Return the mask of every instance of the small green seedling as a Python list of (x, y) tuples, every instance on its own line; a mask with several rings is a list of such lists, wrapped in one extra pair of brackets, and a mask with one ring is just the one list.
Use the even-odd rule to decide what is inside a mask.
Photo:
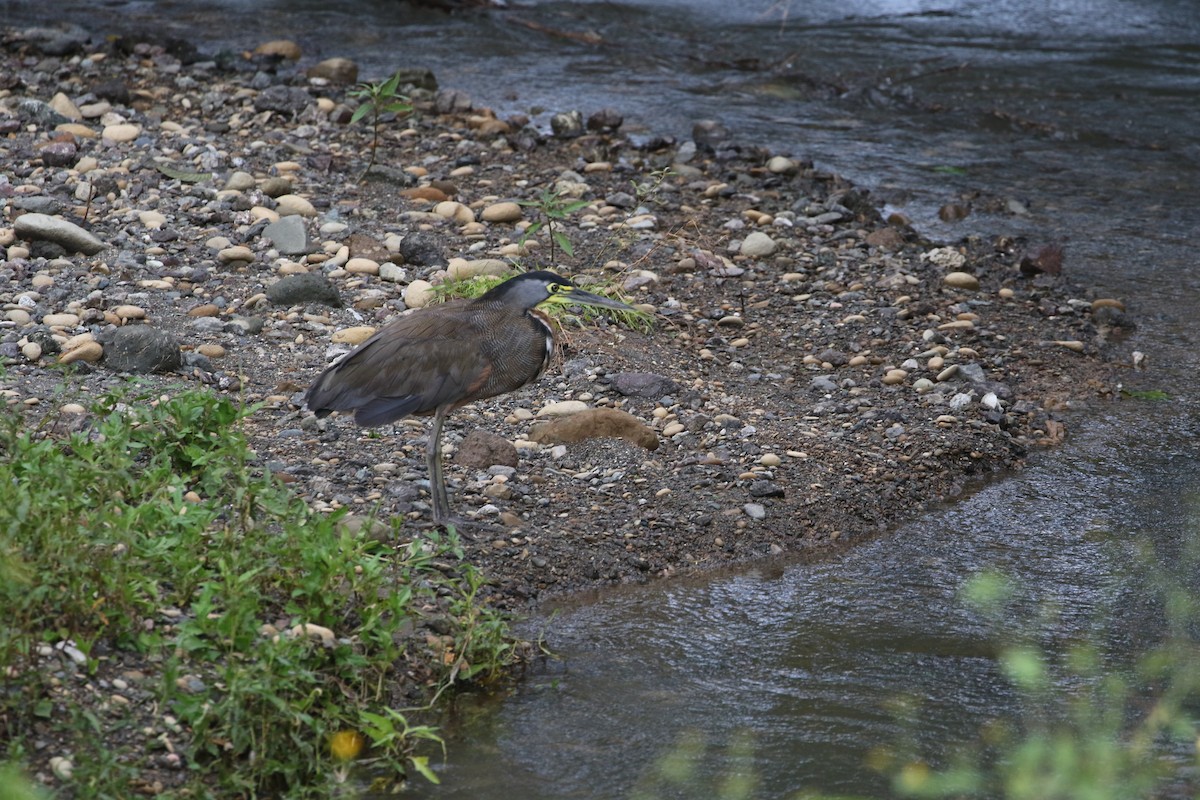
[(376, 162), (379, 139), (381, 117), (387, 113), (406, 114), (412, 111), (413, 107), (408, 97), (397, 93), (402, 74), (398, 71), (382, 82), (362, 82), (348, 92), (349, 96), (361, 101), (351, 116), (350, 124), (358, 122), (369, 114), (372, 116), (373, 136), (370, 151), (370, 162), (360, 178), (360, 183)]
[(537, 210), (541, 218), (525, 230), (518, 243), (522, 245), (542, 228), (546, 228), (550, 237), (550, 263), (556, 263), (556, 245), (569, 257), (573, 257), (574, 253), (573, 245), (563, 231), (555, 229), (555, 223), (565, 221), (569, 215), (590, 204), (588, 200), (566, 200), (559, 191), (551, 189), (543, 189), (537, 200), (518, 201), (519, 205), (533, 208)]

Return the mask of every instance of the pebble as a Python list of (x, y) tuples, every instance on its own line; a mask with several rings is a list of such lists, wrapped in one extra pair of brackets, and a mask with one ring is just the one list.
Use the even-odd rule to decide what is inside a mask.
[(226, 349), (222, 346), (218, 344), (205, 343), (200, 345), (196, 348), (197, 352), (209, 358), (223, 358), (226, 354)]
[(952, 270), (958, 269), (965, 265), (966, 261), (966, 256), (958, 250), (952, 247), (939, 247), (921, 254), (921, 261), (928, 261), (936, 266)]
[(70, 781), (73, 777), (73, 764), (70, 759), (62, 756), (54, 756), (47, 760), (52, 773), (59, 779), (63, 781)]
[(947, 274), (943, 277), (943, 282), (946, 286), (974, 291), (980, 288), (979, 280), (971, 274), (959, 271), (955, 271)]
[(54, 313), (46, 314), (42, 319), (43, 324), (50, 327), (74, 328), (80, 324), (81, 320), (78, 315), (69, 313)]
[(41, 358), (43, 351), (42, 346), (35, 342), (28, 342), (21, 347), (22, 354), (29, 362), (36, 362)]
[(499, 223), (511, 223), (523, 219), (523, 209), (517, 202), (506, 201), (492, 204), (484, 208), (481, 214), (481, 218), (484, 222)]
[(586, 402), (575, 400), (567, 400), (548, 403), (537, 412), (537, 417), (556, 416), (563, 416), (578, 413), (586, 410), (589, 408)]
[(939, 382), (943, 382), (952, 378), (959, 372), (959, 365), (955, 364), (953, 364), (940, 371), (936, 376), (936, 380)]
[(403, 293), (404, 304), (409, 308), (422, 308), (434, 302), (436, 296), (432, 284), (424, 280), (419, 279), (413, 281), (406, 286)]
[(275, 199), (277, 204), (275, 211), (281, 217), (291, 216), (316, 217), (316, 210), (310, 201), (298, 195), (292, 194), (284, 194)]
[(256, 185), (255, 178), (249, 173), (242, 171), (235, 171), (230, 175), (225, 184), (224, 188), (228, 190), (242, 192), (252, 190)]
[(253, 251), (249, 247), (242, 245), (238, 245), (224, 248), (218, 251), (217, 256), (218, 261), (224, 264), (247, 264), (254, 261), (255, 256)]
[(768, 171), (777, 174), (793, 174), (799, 170), (795, 162), (788, 158), (783, 156), (775, 156), (768, 160), (767, 165)]
[(134, 305), (121, 305), (112, 309), (113, 313), (123, 320), (141, 320), (146, 318), (147, 312), (142, 307)]
[(881, 380), (886, 385), (895, 385), (903, 383), (907, 378), (909, 373), (905, 370), (896, 368), (888, 370)]
[(357, 257), (348, 259), (345, 265), (346, 271), (355, 274), (361, 274), (378, 275), (380, 268), (379, 263), (369, 258)]
[(140, 126), (132, 123), (117, 123), (119, 124), (106, 125), (102, 131), (102, 137), (113, 142), (120, 143), (124, 143), (133, 141), (141, 134), (142, 130)]
[(766, 507), (759, 503), (747, 503), (743, 505), (743, 512), (752, 519), (758, 521), (765, 519), (766, 515)]
[(157, 211), (150, 210), (139, 212), (138, 215), (139, 221), (147, 228), (154, 230), (160, 229), (166, 223), (166, 219), (165, 215)]
[(760, 457), (759, 464), (766, 467), (776, 467), (781, 464), (781, 460), (779, 456), (773, 453), (766, 453)]
[(743, 255), (752, 258), (761, 258), (774, 254), (778, 247), (777, 243), (766, 233), (759, 231), (754, 231), (747, 235), (741, 245), (739, 252)]
[(437, 203), (432, 211), (439, 216), (456, 222), (465, 225), (476, 221), (474, 211), (460, 202), (449, 200)]
[(58, 359), (60, 363), (67, 364), (73, 363), (77, 361), (82, 361), (90, 363), (96, 363), (103, 357), (104, 353), (103, 347), (99, 342), (91, 341), (82, 343), (77, 347), (67, 350), (60, 355)]
[(354, 327), (346, 328), (335, 331), (331, 339), (335, 343), (341, 343), (354, 345), (358, 345), (375, 334), (377, 329), (372, 326), (356, 326)]
[(93, 234), (80, 226), (61, 218), (42, 213), (25, 213), (15, 219), (14, 228), (16, 235), (25, 239), (44, 240), (51, 241), (73, 252), (78, 252), (88, 255), (94, 255), (107, 248), (107, 245)]
[(509, 273), (512, 269), (511, 262), (501, 259), (488, 259), (470, 260), (459, 258), (451, 258), (447, 267), (448, 274), (453, 278), (458, 280), (471, 278), (484, 275), (499, 276)]

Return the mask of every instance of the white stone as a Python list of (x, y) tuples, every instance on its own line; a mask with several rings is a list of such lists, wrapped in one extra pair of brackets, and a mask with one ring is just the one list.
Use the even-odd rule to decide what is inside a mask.
[(405, 287), (403, 294), (405, 305), (409, 308), (421, 308), (431, 304), (434, 300), (435, 296), (432, 285), (427, 281), (418, 279), (413, 281)]
[(581, 412), (588, 409), (587, 403), (577, 400), (550, 402), (537, 412), (537, 416), (541, 417), (550, 416), (563, 416)]
[(777, 243), (766, 233), (759, 231), (754, 231), (747, 235), (743, 241), (740, 250), (741, 254), (751, 258), (760, 258), (772, 255), (777, 249)]

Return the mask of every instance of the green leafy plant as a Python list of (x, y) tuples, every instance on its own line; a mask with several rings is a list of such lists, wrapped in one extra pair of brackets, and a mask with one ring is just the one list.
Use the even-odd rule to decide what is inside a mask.
[[(435, 610), (457, 632), (454, 647), (463, 664), (433, 661), (428, 696), (434, 699), (452, 685), (484, 678), (516, 656), (502, 615), (481, 603), (479, 574), (447, 575), (446, 564), (463, 558), (456, 536), (403, 539), (397, 527), (389, 535), (363, 536), (339, 514), (319, 515), (259, 466), (240, 428), (254, 410), (204, 390), (169, 398), (120, 392), (100, 398), (81, 427), (50, 419), (33, 425), (22, 412), (0, 411), (0, 605), (0, 672), (6, 679), (0, 698), (0, 737), (12, 762), (37, 760), (27, 743), (48, 735), (66, 742), (73, 764), (60, 780), (77, 797), (128, 797), (142, 793), (141, 775), (166, 748), (181, 768), (173, 771), (181, 795), (326, 797), (353, 765), (344, 741), (367, 733), (372, 745), (366, 762), (396, 783), (411, 773), (433, 775), (414, 745), (437, 737), (433, 729), (407, 722), (404, 670), (425, 651), (420, 620)], [(114, 681), (128, 663), (148, 674), (138, 687), (147, 702), (100, 709), (73, 703), (62, 687)], [(379, 719), (393, 720), (385, 736)]]
[(557, 264), (556, 247), (560, 249), (569, 257), (574, 257), (574, 249), (570, 240), (563, 231), (556, 228), (556, 224), (565, 222), (572, 213), (589, 205), (588, 200), (565, 198), (559, 191), (552, 189), (543, 189), (536, 200), (517, 201), (519, 205), (534, 208), (538, 213), (540, 218), (525, 229), (517, 244), (522, 245), (545, 227), (549, 236), (550, 246), (550, 264)]
[[(961, 749), (945, 766), (935, 768), (919, 757), (908, 758), (896, 771), (895, 787), (902, 796), (928, 798), (967, 798), (1127, 800), (1160, 797), (1165, 786), (1174, 785), (1200, 765), (1196, 747), (1200, 726), (1192, 712), (1200, 696), (1200, 648), (1187, 630), (1200, 611), (1200, 602), (1182, 587), (1166, 587), (1163, 607), (1167, 614), (1166, 637), (1129, 665), (1110, 657), (1098, 637), (1087, 636), (1054, 654), (1022, 632), (1000, 650), (999, 667), (1021, 702), (1015, 717), (993, 720), (982, 733), (980, 744)], [(983, 573), (968, 583), (963, 594), (969, 606), (997, 622), (1013, 620), (1016, 589), (1003, 575)], [(1197, 788), (1193, 778), (1186, 796), (1193, 796)]]
[(348, 96), (361, 101), (349, 120), (352, 125), (370, 114), (373, 134), (370, 149), (370, 160), (360, 179), (362, 180), (376, 163), (380, 132), (381, 118), (387, 114), (407, 114), (414, 110), (409, 98), (397, 93), (402, 74), (398, 71), (382, 82), (361, 82), (348, 92)]

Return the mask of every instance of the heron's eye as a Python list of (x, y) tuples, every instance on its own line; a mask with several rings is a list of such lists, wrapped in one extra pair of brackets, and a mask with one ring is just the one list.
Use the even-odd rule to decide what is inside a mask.
[(568, 288), (561, 284), (555, 283), (550, 283), (547, 287), (547, 291), (551, 294), (555, 294), (563, 292)]

